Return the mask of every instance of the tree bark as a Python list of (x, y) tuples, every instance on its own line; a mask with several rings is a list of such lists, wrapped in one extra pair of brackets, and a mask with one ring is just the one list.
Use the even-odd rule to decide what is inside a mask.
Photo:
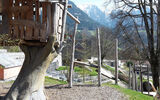
[(158, 65), (158, 60), (154, 62), (150, 62), (151, 66), (151, 67), (152, 74), (153, 84), (155, 88), (159, 87), (159, 67), (158, 69), (159, 65), (158, 67), (159, 63)]
[(4, 99), (7, 100), (46, 100), (46, 97), (44, 91), (44, 83), (45, 75), (46, 71), (50, 64), (53, 59), (56, 58), (57, 55), (56, 50), (57, 48), (54, 47), (55, 41), (56, 40), (55, 37), (49, 37), (48, 43), (44, 46), (29, 46), (24, 44), (20, 44), (20, 48), (21, 48), (25, 55), (25, 59), (21, 70), (16, 80), (5, 97)]

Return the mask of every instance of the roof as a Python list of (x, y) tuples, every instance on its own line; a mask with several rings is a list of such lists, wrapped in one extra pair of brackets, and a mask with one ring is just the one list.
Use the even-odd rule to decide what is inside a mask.
[(22, 53), (0, 53), (0, 65), (5, 68), (8, 68), (22, 66), (23, 64), (24, 58), (24, 54)]

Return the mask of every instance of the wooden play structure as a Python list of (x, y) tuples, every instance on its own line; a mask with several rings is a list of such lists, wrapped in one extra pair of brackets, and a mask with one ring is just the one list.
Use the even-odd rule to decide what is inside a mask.
[(79, 24), (80, 23), (78, 19), (77, 19), (70, 13), (67, 10), (68, 7), (72, 7), (69, 5), (68, 4), (68, 0), (0, 0), (0, 20), (2, 16), (2, 18), (0, 26), (0, 33), (3, 34), (9, 34), (9, 36), (13, 39), (18, 39), (23, 40), (24, 43), (31, 42), (33, 42), (32, 45), (36, 44), (35, 42), (37, 42), (40, 44), (46, 43), (48, 39), (49, 36), (56, 36), (57, 42), (62, 43), (62, 41), (64, 41), (65, 28), (66, 24), (66, 16), (68, 15)]

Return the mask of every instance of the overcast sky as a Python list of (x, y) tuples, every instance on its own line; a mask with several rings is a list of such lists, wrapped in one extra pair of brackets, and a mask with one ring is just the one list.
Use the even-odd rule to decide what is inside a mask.
[(110, 0), (70, 0), (72, 1), (79, 7), (82, 9), (88, 5), (94, 5), (99, 6), (97, 7), (101, 9), (101, 10), (106, 12), (109, 13), (113, 10), (113, 4), (109, 4), (106, 8), (106, 6), (104, 6), (105, 1), (112, 1)]

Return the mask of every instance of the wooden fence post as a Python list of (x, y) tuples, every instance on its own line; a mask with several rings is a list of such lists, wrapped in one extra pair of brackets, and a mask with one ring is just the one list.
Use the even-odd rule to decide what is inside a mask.
[(101, 49), (100, 40), (99, 27), (97, 30), (97, 38), (98, 52), (98, 86), (101, 86)]
[(131, 89), (131, 64), (129, 64), (129, 89)]
[[(134, 73), (134, 67), (132, 67), (132, 89), (135, 90), (135, 79), (134, 76), (135, 78)], [(133, 64), (133, 66), (134, 66), (134, 65)]]
[(148, 96), (149, 94), (149, 84), (150, 86), (149, 79), (149, 66), (147, 64), (147, 75), (148, 87)]
[[(74, 64), (75, 56), (74, 58), (75, 50), (75, 42), (77, 30), (78, 24), (79, 23), (75, 22), (74, 33), (73, 32), (72, 45), (72, 50), (71, 63), (69, 73), (69, 85), (70, 89), (72, 86), (72, 77)], [(78, 19), (78, 18), (77, 17), (77, 19)]]
[(142, 66), (140, 64), (140, 83), (141, 93), (143, 93), (143, 82), (142, 79), (143, 81), (142, 77), (143, 79), (142, 74)]
[(116, 39), (115, 44), (115, 84), (118, 85), (118, 39)]
[(137, 86), (137, 71), (135, 71), (135, 90), (138, 91)]
[(66, 26), (67, 12), (68, 4), (68, 0), (66, 0), (63, 13), (63, 18), (62, 29), (62, 33), (60, 41), (61, 43), (61, 47), (62, 45), (63, 40), (64, 41), (65, 30)]

